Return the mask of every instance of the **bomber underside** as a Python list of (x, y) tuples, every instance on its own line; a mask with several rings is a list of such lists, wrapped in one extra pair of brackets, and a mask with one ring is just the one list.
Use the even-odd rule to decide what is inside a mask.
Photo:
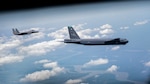
[(89, 45), (125, 45), (127, 42), (113, 41), (109, 41), (95, 40), (77, 40), (68, 39), (64, 40), (64, 43), (72, 43), (76, 44)]

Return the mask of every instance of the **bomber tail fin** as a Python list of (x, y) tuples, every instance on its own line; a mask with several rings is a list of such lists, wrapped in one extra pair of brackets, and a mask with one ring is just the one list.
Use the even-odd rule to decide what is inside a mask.
[(73, 28), (72, 26), (68, 26), (68, 28), (70, 39), (80, 39), (80, 38), (76, 32)]

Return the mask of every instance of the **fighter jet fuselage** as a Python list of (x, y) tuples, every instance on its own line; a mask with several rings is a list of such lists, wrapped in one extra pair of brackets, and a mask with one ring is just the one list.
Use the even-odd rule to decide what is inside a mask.
[(128, 43), (128, 40), (127, 39), (119, 38), (114, 38), (100, 39), (99, 38), (95, 39), (80, 39), (80, 38), (76, 32), (73, 28), (73, 27), (68, 26), (68, 30), (70, 38), (71, 39), (64, 39), (64, 43), (72, 43), (76, 44), (91, 45), (124, 45)]
[(26, 35), (34, 33), (38, 33), (39, 31), (32, 30), (23, 32), (19, 32), (19, 30), (17, 29), (12, 29), (14, 35)]

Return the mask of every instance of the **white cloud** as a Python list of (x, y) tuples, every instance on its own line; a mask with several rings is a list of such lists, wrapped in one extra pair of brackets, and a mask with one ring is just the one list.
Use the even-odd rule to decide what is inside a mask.
[(92, 31), (91, 29), (83, 29), (85, 30), (81, 30), (77, 32), (80, 37), (83, 38), (93, 38), (89, 35), (93, 32)]
[(75, 26), (74, 24), (73, 27), (75, 27), (78, 31), (78, 29), (82, 29), (84, 25), (87, 25), (87, 23), (82, 23), (84, 24), (79, 24)]
[[(15, 48), (19, 47), (20, 43), (21, 44), (23, 43), (18, 39), (14, 37), (9, 38), (9, 39), (5, 37), (2, 37), (2, 39), (0, 45), (0, 59), (1, 61), (5, 59), (5, 61), (7, 57), (8, 58), (9, 57), (13, 59), (14, 58), (16, 57), (13, 57), (17, 55), (13, 55), (12, 51), (13, 52), (12, 50), (15, 50)], [(7, 62), (2, 62), (5, 63)], [(11, 54), (10, 55), (10, 53), (11, 53)], [(18, 54), (18, 56), (19, 56), (19, 55)], [(12, 60), (12, 61), (13, 61), (14, 60)]]
[(48, 36), (49, 36), (55, 39), (62, 39), (67, 38), (68, 34), (68, 32), (67, 27), (65, 27), (63, 28), (58, 30), (54, 32), (48, 34)]
[(107, 24), (100, 26), (100, 30), (99, 33), (103, 35), (107, 35), (115, 33), (114, 32), (114, 30), (113, 30), (111, 25)]
[(111, 67), (106, 70), (109, 72), (113, 72), (117, 71), (118, 67), (116, 65), (112, 65)]
[(58, 62), (50, 62), (52, 63), (47, 63), (42, 66), (45, 68), (54, 68), (58, 66), (57, 63)]
[(107, 59), (100, 58), (96, 60), (92, 60), (87, 63), (84, 64), (83, 67), (86, 67), (98, 65), (107, 64), (108, 63), (108, 59)]
[[(75, 27), (75, 31), (76, 30), (78, 31), (77, 32), (81, 38), (100, 38), (99, 33), (101, 36), (102, 37), (107, 36), (113, 34), (114, 32), (114, 30), (113, 30), (111, 25), (107, 24), (103, 24), (105, 25), (100, 26), (100, 28), (96, 28), (84, 29), (82, 27), (83, 25), (78, 27), (77, 29), (76, 29), (76, 25)], [(90, 34), (95, 34), (93, 35)], [(80, 28), (79, 29), (79, 27), (80, 27)]]
[(45, 59), (42, 60), (33, 62), (36, 64), (43, 63), (47, 63), (52, 61)]
[(117, 50), (121, 47), (119, 46), (115, 46), (112, 48), (110, 49), (114, 51), (115, 50)]
[(51, 76), (51, 72), (48, 70), (44, 70), (40, 71), (37, 71), (33, 73), (26, 75), (25, 78), (23, 78), (19, 81), (24, 82), (33, 82), (45, 80), (47, 79)]
[(64, 84), (78, 84), (82, 82), (82, 80), (80, 79), (76, 79), (72, 80), (74, 79), (70, 79)]
[(7, 39), (4, 43), (0, 43), (0, 51), (4, 51), (14, 48), (18, 46), (22, 43), (19, 39), (11, 39), (9, 40), (7, 42)]
[(140, 25), (144, 25), (144, 24), (148, 23), (148, 20), (144, 20), (144, 21), (135, 22), (134, 25), (136, 26)]
[(10, 55), (8, 56), (4, 56), (0, 57), (0, 65), (2, 65), (16, 62), (21, 62), (22, 61), (24, 57), (22, 56), (16, 56)]
[(88, 83), (79, 83), (82, 84), (90, 84)]
[(130, 28), (127, 26), (123, 27), (120, 27), (121, 30), (126, 30)]
[(146, 66), (150, 67), (150, 61), (148, 62), (146, 62), (145, 65)]
[(107, 24), (100, 26), (101, 29), (111, 29), (113, 27), (111, 25)]
[[(95, 29), (88, 29), (80, 30), (77, 32), (80, 37), (83, 38), (99, 38), (100, 37), (97, 33), (96, 35), (97, 29), (98, 28), (93, 28)], [(91, 36), (91, 34), (94, 34), (94, 36)]]
[(62, 66), (62, 68), (57, 65), (57, 62), (51, 62), (51, 64), (48, 64), (46, 65), (44, 63), (43, 67), (45, 65), (45, 67), (45, 68), (50, 67), (53, 69), (51, 70), (43, 70), (34, 72), (30, 74), (28, 74), (23, 78), (20, 79), (20, 82), (35, 82), (44, 80), (48, 79), (53, 76), (55, 76), (63, 72), (65, 72), (65, 70)]
[(98, 75), (93, 76), (96, 78), (97, 78), (100, 76)]
[(103, 29), (105, 30), (101, 30), (100, 33), (101, 34), (111, 34), (115, 32), (111, 29)]
[(33, 56), (37, 56), (46, 54), (47, 52), (54, 51), (57, 47), (61, 47), (64, 46), (62, 42), (58, 42), (54, 40), (50, 41), (44, 41), (40, 43), (32, 44), (34, 45), (24, 46), (20, 47), (19, 50), (20, 53)]

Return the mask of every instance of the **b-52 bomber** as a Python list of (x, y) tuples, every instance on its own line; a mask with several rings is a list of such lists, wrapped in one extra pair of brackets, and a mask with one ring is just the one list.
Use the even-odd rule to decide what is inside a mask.
[(18, 32), (20, 31), (16, 28), (13, 28), (12, 30), (14, 35), (26, 35), (34, 33), (38, 33), (40, 31), (32, 30), (31, 30), (23, 32)]
[(84, 45), (124, 45), (128, 43), (128, 40), (127, 39), (119, 38), (115, 38), (103, 39), (97, 38), (99, 39), (81, 39), (76, 32), (72, 26), (68, 26), (68, 30), (70, 38), (71, 39), (64, 39), (64, 41), (62, 42), (67, 43), (81, 44)]

